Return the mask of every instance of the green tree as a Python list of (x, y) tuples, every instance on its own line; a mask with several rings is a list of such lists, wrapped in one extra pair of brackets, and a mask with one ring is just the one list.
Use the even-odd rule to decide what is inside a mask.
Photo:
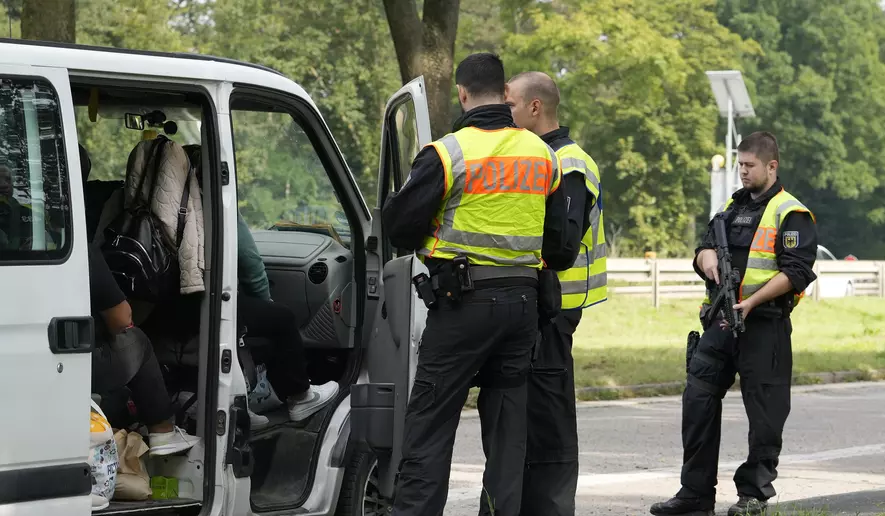
[(383, 0), (387, 20), (398, 60), (402, 82), (406, 83), (420, 75), (424, 75), (431, 121), (431, 127), (434, 137), (440, 137), (449, 131), (451, 126), (450, 112), (455, 43), (460, 9), (460, 0), (423, 0), (423, 15), (418, 17), (418, 2), (414, 0)]
[[(21, 12), (21, 37), (25, 39), (73, 43), (76, 39), (76, 17), (75, 0), (23, 0)], [(12, 5), (11, 1), (7, 8)]]
[(761, 129), (772, 130), (778, 137), (781, 149), (781, 176), (786, 186), (814, 211), (817, 217), (821, 243), (840, 256), (852, 253), (862, 258), (881, 258), (885, 251), (885, 207), (881, 200), (885, 194), (885, 67), (883, 47), (885, 43), (885, 15), (876, 0), (847, 0), (840, 2), (811, 2), (795, 0), (719, 0), (718, 19), (743, 36), (758, 41), (765, 55), (744, 61), (758, 117), (742, 122), (741, 133)]
[(0, 13), (3, 13), (0, 17), (0, 32), (4, 37), (15, 38), (20, 38), (20, 22), (21, 16), (22, 0), (2, 0), (2, 7), (0, 7)]
[(571, 128), (573, 137), (600, 164), (607, 236), (615, 254), (634, 254), (651, 249), (664, 256), (681, 256), (693, 248), (699, 222), (706, 222), (709, 178), (707, 169), (710, 156), (723, 150), (714, 135), (719, 120), (704, 70), (735, 67), (740, 54), (757, 52), (757, 46), (746, 43), (716, 21), (714, 0), (680, 0), (664, 3), (627, 0), (555, 1), (551, 10), (532, 13), (525, 31), (508, 35), (504, 55), (510, 74), (528, 70), (544, 70), (556, 79), (562, 95), (560, 121)]
[[(275, 68), (300, 84), (315, 100), (347, 160), (371, 206), (374, 202), (376, 192), (381, 121), (386, 100), (397, 89), (399, 84), (394, 51), (385, 25), (382, 7), (372, 0), (331, 0), (309, 3), (262, 0), (217, 0), (211, 7), (212, 26), (208, 28), (199, 27), (193, 33), (203, 33), (197, 46), (201, 52), (255, 62)], [(202, 16), (191, 13), (187, 16), (197, 20)]]

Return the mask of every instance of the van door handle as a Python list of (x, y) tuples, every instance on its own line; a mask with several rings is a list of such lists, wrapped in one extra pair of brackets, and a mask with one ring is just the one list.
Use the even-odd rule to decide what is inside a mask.
[(54, 354), (90, 353), (95, 349), (95, 339), (94, 322), (92, 317), (69, 317), (63, 318), (55, 317), (49, 322), (48, 333), (49, 347)]

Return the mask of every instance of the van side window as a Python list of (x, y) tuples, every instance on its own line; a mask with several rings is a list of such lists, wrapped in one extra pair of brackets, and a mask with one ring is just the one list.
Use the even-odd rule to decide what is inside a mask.
[(336, 235), (345, 246), (349, 246), (350, 228), (341, 204), (320, 158), (304, 128), (289, 113), (242, 110), (233, 108), (231, 115), (235, 153), (239, 211), (251, 229), (306, 230), (314, 229)]
[(67, 257), (71, 242), (71, 217), (68, 188), (68, 171), (58, 97), (50, 83), (37, 79), (7, 79), (0, 77), (0, 263), (14, 261), (53, 261)]

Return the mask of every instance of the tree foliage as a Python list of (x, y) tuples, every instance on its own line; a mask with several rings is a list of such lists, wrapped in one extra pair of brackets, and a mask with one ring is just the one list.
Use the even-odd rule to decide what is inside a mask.
[(573, 138), (594, 157), (600, 167), (608, 239), (617, 252), (633, 254), (652, 249), (663, 255), (682, 255), (694, 247), (698, 221), (706, 221), (709, 158), (719, 150), (715, 135), (718, 117), (704, 70), (735, 67), (741, 54), (756, 52), (755, 46), (740, 39), (716, 22), (713, 0), (680, 0), (664, 3), (627, 0), (596, 0), (588, 2), (558, 2), (551, 11), (531, 14), (532, 30), (507, 35), (504, 54), (510, 71), (541, 70), (556, 78), (561, 91), (560, 122), (571, 128)]
[[(281, 2), (273, 0), (77, 0), (76, 38), (79, 43), (144, 49), (206, 53), (250, 61), (275, 68), (302, 85), (318, 105), (371, 206), (375, 200), (381, 120), (386, 100), (402, 83), (421, 73), (427, 79), (435, 137), (448, 130), (459, 109), (451, 79), (455, 64), (469, 53), (488, 50), (502, 54), (508, 75), (528, 70), (544, 70), (556, 79), (562, 91), (561, 121), (601, 166), (608, 239), (618, 254), (631, 256), (649, 249), (668, 256), (689, 253), (706, 223), (709, 198), (709, 159), (724, 150), (725, 122), (718, 116), (705, 71), (713, 69), (741, 69), (758, 116), (738, 121), (741, 134), (767, 129), (777, 134), (781, 148), (781, 176), (786, 186), (816, 213), (822, 242), (839, 256), (851, 253), (863, 258), (881, 258), (885, 252), (885, 56), (885, 15), (876, 0), (813, 1), (807, 0), (672, 0), (664, 3), (641, 0), (462, 0), (456, 3), (434, 0), (320, 0), (313, 2)], [(242, 207), (256, 225), (266, 225), (281, 217), (301, 220), (306, 205), (328, 213), (325, 220), (335, 219), (336, 201), (308, 149), (296, 144), (298, 128), (287, 120), (250, 112), (238, 143), (251, 142), (238, 172)], [(95, 124), (78, 115), (79, 138), (98, 154), (117, 155), (92, 164), (94, 178), (122, 177), (131, 141), (120, 137), (120, 120), (100, 120)], [(15, 38), (29, 5), (70, 0), (2, 0), (0, 13)], [(63, 19), (66, 11), (51, 11)]]
[(786, 184), (817, 216), (821, 243), (841, 256), (850, 253), (866, 258), (882, 257), (885, 250), (885, 160), (885, 15), (876, 0), (847, 0), (839, 2), (810, 2), (798, 0), (720, 0), (718, 7), (719, 20), (737, 33), (760, 43), (765, 54), (745, 60), (747, 78), (753, 93), (757, 116), (740, 124), (743, 133), (759, 129), (770, 129), (777, 135), (781, 149), (781, 176)]

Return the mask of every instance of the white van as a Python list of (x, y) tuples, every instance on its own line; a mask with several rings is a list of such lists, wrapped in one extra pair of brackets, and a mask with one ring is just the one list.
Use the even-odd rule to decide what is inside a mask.
[[(368, 206), (315, 103), (299, 85), (269, 68), (209, 56), (148, 52), (0, 39), (0, 170), (5, 169), (8, 185), (0, 191), (0, 203), (28, 205), (31, 220), (0, 218), (0, 304), (0, 513), (22, 515), (84, 516), (91, 513), (91, 482), (88, 467), (91, 355), (95, 343), (87, 268), (87, 241), (109, 192), (122, 187), (129, 153), (140, 140), (164, 133), (182, 146), (197, 145), (202, 169), (202, 201), (204, 250), (203, 291), (196, 294), (199, 315), (191, 349), (171, 336), (150, 335), (171, 393), (196, 392), (190, 420), (179, 411), (178, 421), (203, 441), (184, 455), (144, 459), (150, 474), (178, 479), (178, 498), (112, 503), (94, 514), (185, 514), (218, 515), (282, 514), (343, 516), (387, 514), (399, 460), (405, 412), (426, 312), (410, 280), (424, 268), (412, 253), (397, 254), (382, 233), (378, 208), (388, 193), (401, 187), (415, 153), (431, 139), (423, 78), (415, 79), (391, 96), (385, 111), (378, 180), (378, 206)], [(246, 407), (248, 377), (255, 377), (236, 332), (238, 180), (247, 176), (253, 189), (244, 217), (250, 222), (270, 280), (272, 298), (294, 311), (314, 375), (341, 384), (336, 401), (301, 423), (288, 422), (285, 409), (267, 413), (272, 425), (253, 433)], [(78, 142), (89, 151), (93, 169), (116, 177), (82, 181)], [(279, 179), (281, 167), (290, 172), (285, 184), (261, 182), (271, 168)], [(267, 134), (287, 136), (269, 143)]]

